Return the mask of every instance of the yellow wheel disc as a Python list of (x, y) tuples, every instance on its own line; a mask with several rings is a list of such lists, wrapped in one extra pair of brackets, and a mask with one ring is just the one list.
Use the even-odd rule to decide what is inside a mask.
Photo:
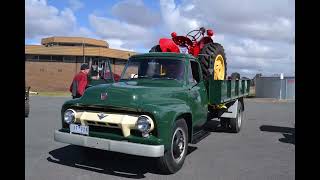
[(213, 70), (214, 70), (214, 80), (224, 80), (225, 78), (225, 69), (224, 58), (220, 55), (219, 55), (215, 58)]

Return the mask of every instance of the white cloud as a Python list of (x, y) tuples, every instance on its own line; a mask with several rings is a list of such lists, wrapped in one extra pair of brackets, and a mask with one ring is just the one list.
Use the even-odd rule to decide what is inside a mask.
[[(191, 18), (187, 18), (181, 15), (181, 12), (179, 7), (175, 4), (174, 0), (160, 0), (160, 9), (163, 21), (165, 26), (164, 27), (167, 31), (171, 32), (174, 31), (178, 33), (176, 34), (185, 34), (189, 31), (193, 29), (199, 28), (201, 24), (198, 20)], [(190, 10), (193, 8), (186, 8)]]
[(242, 36), (245, 36), (259, 39), (263, 40), (284, 41), (289, 42), (293, 40), (294, 36), (294, 26), (293, 22), (289, 21), (289, 19), (283, 18), (279, 17), (281, 18), (275, 18), (273, 22), (255, 22), (244, 24), (235, 24), (231, 26), (228, 28), (227, 32), (232, 33), (238, 34)]
[(98, 36), (86, 27), (78, 26), (76, 17), (72, 9), (79, 9), (84, 5), (78, 0), (68, 2), (71, 3), (71, 9), (67, 8), (60, 10), (55, 7), (48, 4), (46, 0), (26, 0), (25, 22), (25, 35), (28, 40), (34, 44), (38, 44), (41, 42), (41, 38), (44, 38), (50, 36), (80, 36), (85, 37), (98, 38)]
[(117, 18), (128, 23), (137, 25), (150, 27), (151, 26), (155, 26), (160, 23), (161, 19), (159, 13), (157, 13), (147, 8), (144, 4), (142, 0), (123, 0), (125, 1), (121, 1), (113, 6), (112, 9), (112, 14)]
[(27, 0), (25, 10), (25, 34), (26, 38), (36, 38), (40, 36), (63, 35), (68, 35), (75, 30), (76, 23), (76, 18), (72, 10), (68, 8), (60, 11), (56, 8), (47, 4), (46, 0)]
[(120, 39), (122, 43), (120, 46), (127, 49), (136, 48), (143, 46), (146, 47), (150, 47), (150, 43), (154, 42), (155, 38), (153, 34), (153, 32), (146, 28), (136, 25), (131, 24), (117, 20), (109, 18), (103, 17), (99, 17), (95, 15), (91, 14), (90, 16), (89, 14), (89, 21), (91, 26), (94, 30), (96, 34), (104, 39)]
[(129, 49), (121, 47), (125, 44), (122, 40), (118, 39), (108, 39), (106, 40), (109, 44), (109, 47), (113, 49), (117, 49), (129, 51), (134, 51), (134, 49)]
[(68, 0), (69, 5), (70, 3), (70, 8), (74, 11), (76, 11), (84, 7), (84, 3), (79, 0)]
[(187, 12), (192, 10), (192, 8), (193, 10), (195, 6), (192, 4), (187, 4), (184, 8), (183, 6), (184, 11), (188, 11)]
[(130, 24), (113, 19), (104, 17), (99, 17), (93, 14), (89, 15), (89, 20), (90, 24), (94, 29), (98, 35), (99, 35), (106, 38), (110, 38), (131, 39), (135, 39), (138, 37), (142, 37), (149, 34), (147, 30), (142, 27), (135, 25)]
[(239, 72), (243, 75), (249, 77), (253, 77), (257, 73), (261, 72), (266, 75), (269, 75), (277, 73), (281, 71), (291, 75), (294, 73), (294, 46), (291, 44), (280, 42), (276, 43), (271, 41), (263, 41), (251, 39), (225, 36), (225, 38), (218, 42), (224, 46), (227, 59), (228, 74), (231, 74), (233, 72)]
[[(250, 39), (241, 39), (240, 43), (230, 43), (226, 48), (226, 50), (228, 50), (230, 55), (235, 56), (249, 57), (256, 58), (262, 57), (266, 59), (270, 59), (281, 58), (287, 57), (288, 55), (287, 51), (284, 51), (284, 47), (286, 49), (290, 48), (285, 44), (279, 45), (276, 47), (266, 45), (259, 41), (254, 40)], [(278, 48), (281, 47), (281, 49)]]
[[(200, 24), (204, 24), (211, 27), (219, 33), (229, 34), (241, 36), (249, 38), (253, 38), (265, 40), (281, 41), (285, 41), (289, 42), (293, 40), (294, 34), (294, 20), (295, 16), (294, 11), (295, 6), (294, 1), (288, 0), (279, 1), (277, 0), (264, 1), (248, 0), (244, 0), (240, 2), (237, 0), (217, 0), (213, 1), (209, 0), (194, 0), (185, 4), (194, 4), (194, 8), (190, 11), (181, 10), (181, 16), (196, 19)], [(184, 5), (180, 6), (184, 8)]]

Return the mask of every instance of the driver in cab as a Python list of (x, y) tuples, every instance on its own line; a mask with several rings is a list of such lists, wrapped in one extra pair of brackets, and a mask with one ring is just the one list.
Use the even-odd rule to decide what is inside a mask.
[(184, 73), (184, 68), (182, 67), (178, 67), (180, 66), (176, 63), (169, 63), (164, 66), (165, 72), (167, 78), (171, 78), (179, 80), (183, 80), (184, 76), (183, 77)]

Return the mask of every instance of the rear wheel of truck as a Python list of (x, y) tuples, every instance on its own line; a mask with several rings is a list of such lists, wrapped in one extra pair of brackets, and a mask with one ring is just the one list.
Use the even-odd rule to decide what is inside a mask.
[(227, 66), (225, 54), (223, 46), (218, 43), (210, 42), (205, 45), (202, 49), (199, 56), (203, 73), (204, 79), (208, 78), (211, 72), (212, 72), (213, 78), (215, 80), (224, 80), (226, 79), (227, 71)]
[(169, 149), (165, 151), (164, 156), (159, 158), (158, 161), (160, 168), (165, 174), (172, 174), (178, 171), (182, 167), (187, 154), (188, 146), (188, 128), (186, 123), (184, 119), (180, 119), (175, 122), (175, 123), (172, 134), (171, 133), (171, 138), (170, 140), (171, 144)]
[(231, 118), (230, 121), (230, 128), (231, 132), (236, 133), (238, 133), (240, 131), (242, 123), (243, 117), (243, 107), (241, 102), (239, 101), (238, 100), (238, 105), (237, 114), (236, 118)]
[(229, 129), (230, 124), (230, 120), (227, 118), (220, 118), (220, 124), (223, 129)]

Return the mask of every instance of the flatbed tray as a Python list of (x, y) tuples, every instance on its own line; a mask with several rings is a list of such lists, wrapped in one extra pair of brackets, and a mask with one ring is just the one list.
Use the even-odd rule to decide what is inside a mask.
[(250, 91), (250, 80), (213, 80), (213, 78), (209, 78), (208, 88), (209, 94), (209, 104), (214, 105), (215, 105), (232, 101), (242, 97), (248, 96)]

